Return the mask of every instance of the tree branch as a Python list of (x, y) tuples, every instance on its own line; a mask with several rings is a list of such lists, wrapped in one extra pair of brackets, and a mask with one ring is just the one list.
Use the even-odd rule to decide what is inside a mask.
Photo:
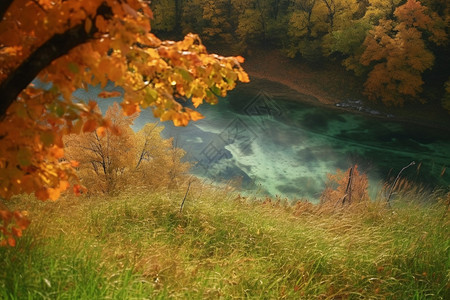
[[(74, 48), (89, 41), (98, 31), (97, 27), (93, 24), (89, 32), (85, 31), (85, 20), (82, 23), (71, 28), (61, 34), (55, 34), (48, 40), (33, 52), (0, 84), (0, 93), (1, 97), (0, 108), (0, 120), (3, 119), (9, 106), (15, 101), (17, 97), (36, 77), (42, 70), (51, 64), (51, 62), (64, 55)], [(99, 6), (95, 17), (101, 15), (106, 19), (111, 19), (112, 15), (110, 7), (104, 3)], [(9, 1), (1, 0), (0, 14), (3, 12), (3, 8)]]
[(72, 49), (81, 44), (85, 43), (92, 36), (85, 32), (84, 22), (60, 34), (56, 34), (35, 51), (16, 69), (0, 84), (0, 95), (2, 95), (2, 100), (0, 104), (0, 116), (4, 117), (9, 106), (15, 101), (17, 97), (32, 81), (36, 76), (54, 60), (66, 54)]
[(12, 3), (15, 0), (4, 0), (0, 1), (0, 22), (2, 21), (5, 14), (9, 7)]

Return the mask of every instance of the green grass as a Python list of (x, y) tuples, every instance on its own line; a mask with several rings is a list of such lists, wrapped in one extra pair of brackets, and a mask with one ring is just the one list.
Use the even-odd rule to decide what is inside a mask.
[(15, 199), (10, 207), (27, 209), (33, 222), (15, 248), (0, 248), (0, 298), (9, 299), (224, 299), (241, 298), (266, 299), (449, 299), (450, 259), (450, 241), (449, 216), (444, 214), (446, 208), (444, 204), (419, 204), (413, 201), (396, 201), (390, 211), (377, 203), (332, 213), (314, 208), (295, 214), (292, 207), (235, 198), (232, 194), (200, 187), (192, 187), (181, 214), (178, 209), (184, 193), (142, 193), (111, 198), (68, 198), (55, 202), (40, 202), (26, 197)]

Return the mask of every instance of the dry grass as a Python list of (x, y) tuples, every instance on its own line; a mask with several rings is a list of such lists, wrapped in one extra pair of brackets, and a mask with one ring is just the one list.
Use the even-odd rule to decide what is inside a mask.
[(185, 192), (128, 194), (113, 198), (69, 198), (53, 203), (34, 202), (24, 198), (15, 200), (14, 206), (28, 209), (33, 221), (30, 229), (15, 249), (0, 249), (0, 256), (5, 267), (0, 270), (0, 295), (6, 299), (39, 298), (115, 299), (201, 299), (233, 298), (342, 299), (445, 299), (449, 294), (449, 217), (446, 213), (448, 199), (435, 197), (427, 202), (396, 199), (392, 204), (392, 209), (387, 209), (383, 202), (358, 202), (338, 210), (325, 210), (304, 200), (291, 205), (283, 201), (250, 199), (194, 182), (181, 214), (179, 208)]

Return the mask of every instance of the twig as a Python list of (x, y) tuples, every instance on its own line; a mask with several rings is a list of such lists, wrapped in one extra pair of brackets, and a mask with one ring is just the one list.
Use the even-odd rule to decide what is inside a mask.
[(407, 168), (413, 165), (415, 165), (415, 161), (412, 161), (411, 163), (401, 169), (401, 170), (398, 174), (396, 178), (391, 186), (391, 187), (386, 200), (388, 207), (390, 207), (390, 199), (392, 195), (393, 191), (393, 189), (395, 186), (400, 177), (401, 173)]
[(187, 196), (190, 188), (190, 186), (192, 182), (192, 177), (190, 181), (189, 179), (189, 181), (186, 193), (185, 194), (182, 202), (180, 208), (180, 212), (181, 214), (185, 201)]
[(345, 194), (342, 200), (342, 204), (343, 206), (348, 195), (348, 202), (350, 205), (351, 201), (351, 193), (352, 187), (353, 171), (353, 167), (351, 167), (349, 173), (348, 183), (347, 185)]

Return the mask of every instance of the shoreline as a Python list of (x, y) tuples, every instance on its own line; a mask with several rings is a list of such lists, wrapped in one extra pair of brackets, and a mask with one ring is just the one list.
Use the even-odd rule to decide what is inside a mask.
[[(249, 55), (243, 66), (249, 76), (251, 85), (252, 79), (269, 81), (282, 85), (295, 92), (308, 97), (293, 97), (285, 100), (297, 101), (336, 110), (362, 115), (370, 118), (417, 125), (440, 130), (450, 133), (450, 114), (441, 109), (428, 105), (411, 103), (406, 107), (387, 107), (379, 103), (369, 102), (362, 94), (360, 78), (355, 77), (338, 66), (330, 70), (320, 67), (316, 70), (307, 65), (284, 56), (276, 50), (261, 50), (256, 53)], [(351, 105), (350, 101), (359, 101), (366, 111), (361, 111)], [(415, 114), (418, 110), (421, 114)], [(345, 103), (350, 105), (344, 107)], [(370, 113), (369, 111), (378, 113)]]

